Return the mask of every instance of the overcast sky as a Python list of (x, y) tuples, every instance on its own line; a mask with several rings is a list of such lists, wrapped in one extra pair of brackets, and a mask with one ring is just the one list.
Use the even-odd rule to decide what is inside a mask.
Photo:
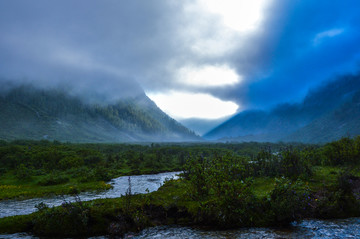
[(360, 2), (356, 0), (250, 0), (105, 0), (0, 0), (0, 78), (2, 82), (30, 82), (38, 86), (50, 87), (61, 86), (73, 93), (96, 99), (115, 100), (122, 96), (134, 94), (142, 89), (166, 112), (177, 119), (196, 118), (214, 119), (227, 116), (248, 108), (267, 108), (281, 102), (300, 100), (309, 89), (337, 74), (359, 71), (360, 59)]

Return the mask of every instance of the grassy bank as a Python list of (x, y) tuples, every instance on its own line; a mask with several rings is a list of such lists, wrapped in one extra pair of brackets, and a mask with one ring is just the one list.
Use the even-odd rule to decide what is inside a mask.
[[(332, 173), (326, 174), (327, 169), (319, 168), (320, 172), (308, 181), (301, 182), (288, 181), (283, 179), (267, 178), (258, 178), (252, 183), (249, 191), (243, 191), (241, 200), (236, 201), (236, 207), (232, 208), (232, 200), (227, 201), (226, 206), (214, 195), (201, 199), (194, 199), (190, 192), (192, 185), (186, 179), (169, 181), (157, 191), (146, 195), (130, 195), (119, 198), (109, 199), (101, 199), (88, 202), (81, 202), (74, 199), (73, 203), (65, 202), (62, 206), (54, 208), (48, 208), (44, 205), (39, 205), (37, 212), (30, 215), (9, 217), (0, 219), (0, 233), (31, 232), (39, 236), (75, 236), (108, 235), (118, 236), (130, 231), (136, 232), (144, 228), (159, 225), (167, 225), (174, 224), (190, 226), (200, 226), (219, 229), (245, 227), (262, 227), (286, 225), (295, 220), (299, 220), (303, 218), (336, 218), (360, 216), (360, 205), (353, 192), (359, 189), (352, 184), (350, 192), (341, 187), (341, 176)], [(322, 180), (314, 181), (318, 177), (334, 177), (334, 182), (318, 187)]]
[[(215, 154), (222, 155), (229, 153), (249, 157), (255, 155), (264, 147), (271, 147), (277, 151), (286, 144), (263, 144), (255, 143), (233, 144), (137, 144), (75, 144), (45, 141), (18, 141), (10, 142), (0, 141), (0, 200), (13, 199), (21, 199), (66, 194), (75, 194), (82, 191), (105, 190), (111, 186), (104, 183), (113, 178), (128, 175), (150, 174), (171, 171), (178, 171), (182, 169), (189, 158), (201, 155), (210, 156)], [(305, 147), (303, 144), (298, 147)]]
[(85, 191), (104, 190), (109, 189), (111, 186), (105, 183), (111, 179), (121, 176), (129, 175), (148, 174), (179, 170), (182, 166), (185, 160), (182, 155), (181, 157), (175, 153), (171, 155), (167, 152), (163, 152), (156, 149), (155, 145), (135, 145), (79, 144), (62, 144), (57, 142), (39, 141), (17, 141), (9, 143), (0, 141), (0, 200), (15, 199), (23, 199), (53, 195), (74, 194)]
[(120, 236), (129, 231), (138, 231), (149, 226), (175, 224), (224, 229), (246, 227), (286, 226), (294, 221), (306, 218), (339, 218), (360, 216), (360, 137), (353, 139), (346, 138), (321, 146), (282, 146), (275, 150), (265, 146), (253, 154), (255, 148), (247, 148), (240, 144), (178, 146), (160, 146), (154, 150), (152, 146), (145, 146), (156, 152), (165, 152), (169, 155), (187, 155), (182, 165), (184, 172), (182, 179), (168, 181), (158, 191), (144, 195), (127, 195), (121, 198), (96, 200), (88, 202), (64, 202), (62, 206), (50, 208), (43, 204), (37, 205), (38, 211), (30, 215), (4, 218), (0, 219), (0, 233), (9, 233), (27, 231), (40, 236), (55, 236), (68, 237), (72, 236), (107, 235)]

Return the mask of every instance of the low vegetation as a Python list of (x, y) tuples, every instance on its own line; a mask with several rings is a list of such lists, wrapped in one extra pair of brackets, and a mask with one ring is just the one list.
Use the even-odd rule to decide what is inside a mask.
[[(121, 151), (112, 151), (117, 147), (143, 154), (143, 159), (138, 161), (136, 169), (125, 163), (123, 167), (131, 173), (151, 168), (145, 165), (145, 160), (152, 152), (163, 157), (167, 155), (174, 157), (173, 164), (184, 170), (181, 179), (167, 181), (158, 191), (143, 195), (133, 195), (129, 193), (122, 197), (111, 199), (102, 199), (86, 202), (82, 202), (75, 197), (74, 202), (64, 202), (62, 206), (52, 207), (42, 204), (37, 205), (38, 211), (30, 215), (10, 217), (0, 219), (0, 233), (28, 231), (40, 236), (68, 236), (109, 235), (120, 236), (129, 231), (138, 231), (149, 226), (170, 224), (193, 225), (222, 229), (255, 226), (285, 226), (294, 221), (304, 218), (334, 218), (360, 216), (360, 136), (354, 139), (346, 138), (322, 146), (310, 145), (275, 145), (251, 143), (245, 144), (181, 145), (91, 145), (86, 146), (104, 154), (111, 148), (111, 154), (119, 155)], [(69, 183), (65, 173), (62, 177), (52, 174), (41, 182), (60, 181), (60, 185)], [(58, 147), (78, 148), (85, 147), (85, 145), (61, 145)], [(84, 162), (79, 168), (86, 166), (90, 170), (96, 170)], [(6, 174), (12, 174), (11, 168)], [(131, 184), (127, 192), (131, 192)], [(56, 147), (51, 142), (50, 147)], [(24, 164), (24, 170), (29, 168)], [(31, 178), (36, 176), (31, 174)]]
[[(71, 194), (83, 191), (107, 189), (111, 186), (105, 183), (113, 178), (126, 175), (145, 174), (150, 174), (168, 171), (178, 171), (182, 169), (189, 158), (202, 155), (208, 157), (215, 154), (220, 155), (231, 154), (251, 158), (265, 145), (257, 143), (235, 144), (113, 144), (75, 144), (44, 141), (16, 141), (10, 142), (0, 141), (0, 186), (6, 190), (0, 190), (0, 200), (16, 198), (21, 199), (44, 196), (52, 194)], [(282, 144), (270, 144), (273, 149), (279, 149), (286, 146)], [(305, 147), (303, 144), (298, 147)]]

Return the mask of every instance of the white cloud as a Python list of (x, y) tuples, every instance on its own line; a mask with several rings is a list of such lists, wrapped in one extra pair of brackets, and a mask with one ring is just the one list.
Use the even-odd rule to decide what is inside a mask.
[(197, 0), (184, 3), (184, 18), (188, 20), (183, 22), (183, 26), (180, 30), (180, 35), (182, 35), (190, 50), (198, 56), (205, 57), (221, 57), (225, 55), (230, 54), (235, 50), (240, 47), (248, 35), (257, 31), (262, 23), (265, 9), (271, 2), (271, 0), (210, 0)]
[[(257, 33), (263, 20), (265, 8), (273, 1), (269, 0), (196, 0), (194, 1), (184, 1), (182, 16), (181, 25), (178, 29), (177, 38), (182, 55), (175, 55), (171, 61), (173, 64), (169, 71), (171, 74), (169, 81), (176, 84), (167, 83), (170, 87), (164, 91), (160, 88), (154, 88), (144, 89), (155, 93), (150, 93), (149, 95), (161, 109), (173, 117), (178, 119), (191, 118), (199, 118), (216, 119), (236, 113), (239, 107), (236, 103), (229, 101), (224, 101), (211, 95), (211, 92), (217, 88), (232, 87), (239, 83), (243, 80), (241, 75), (229, 66), (228, 57), (242, 48), (252, 35)], [(201, 90), (204, 94), (180, 92), (180, 90), (187, 91)]]
[(208, 94), (171, 91), (164, 93), (146, 93), (164, 112), (177, 119), (194, 118), (211, 119), (215, 119), (231, 115), (237, 112), (239, 107), (236, 103), (229, 101), (223, 101)]
[(318, 45), (324, 41), (325, 39), (334, 37), (343, 34), (345, 30), (341, 28), (336, 28), (328, 30), (319, 33), (317, 34), (316, 35), (313, 40), (313, 45)]
[(269, 3), (269, 0), (222, 0), (199, 0), (199, 3), (203, 9), (205, 9), (209, 12), (214, 14), (219, 15), (224, 25), (229, 28), (236, 31), (241, 32), (256, 30), (263, 19), (263, 12), (265, 8)]
[(179, 82), (184, 84), (201, 88), (226, 86), (233, 85), (239, 83), (241, 79), (235, 71), (226, 65), (214, 65), (216, 66), (209, 65), (199, 67), (184, 67), (179, 70), (178, 79)]

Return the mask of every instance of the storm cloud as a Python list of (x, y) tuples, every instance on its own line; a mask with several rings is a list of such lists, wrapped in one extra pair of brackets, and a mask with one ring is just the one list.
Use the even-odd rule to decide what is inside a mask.
[[(360, 55), (360, 8), (357, 0), (312, 1), (308, 0), (280, 1), (269, 1), (261, 11), (262, 17), (255, 29), (238, 30), (227, 26), (219, 15), (206, 8), (206, 1), (194, 1), (126, 0), (122, 1), (108, 0), (47, 1), (3, 0), (0, 4), (0, 77), (3, 81), (25, 82), (45, 87), (67, 86), (75, 95), (86, 92), (112, 100), (135, 91), (140, 91), (140, 87), (147, 92), (162, 92), (176, 90), (193, 93), (205, 93), (221, 99), (236, 102), (241, 110), (252, 107), (265, 108), (284, 101), (301, 99), (310, 88), (336, 74), (358, 70)], [(191, 73), (193, 69), (202, 69), (211, 66), (233, 70), (239, 77), (238, 82), (229, 85), (204, 87), (200, 85), (186, 84), (181, 78), (183, 72)], [(247, 12), (239, 8), (239, 15)]]
[[(251, 42), (252, 47), (258, 47), (257, 53), (250, 56), (249, 65), (255, 67), (251, 69), (242, 69), (245, 56), (237, 58), (237, 63), (239, 71), (245, 70), (248, 79), (246, 100), (251, 106), (258, 107), (273, 105), (280, 102), (301, 99), (310, 88), (316, 87), (322, 82), (328, 80), (338, 74), (355, 72), (359, 71), (360, 53), (360, 25), (360, 14), (359, 1), (322, 1), (298, 1), (276, 1), (268, 11), (267, 19), (263, 26), (264, 32)], [(235, 89), (234, 96), (238, 95)]]

